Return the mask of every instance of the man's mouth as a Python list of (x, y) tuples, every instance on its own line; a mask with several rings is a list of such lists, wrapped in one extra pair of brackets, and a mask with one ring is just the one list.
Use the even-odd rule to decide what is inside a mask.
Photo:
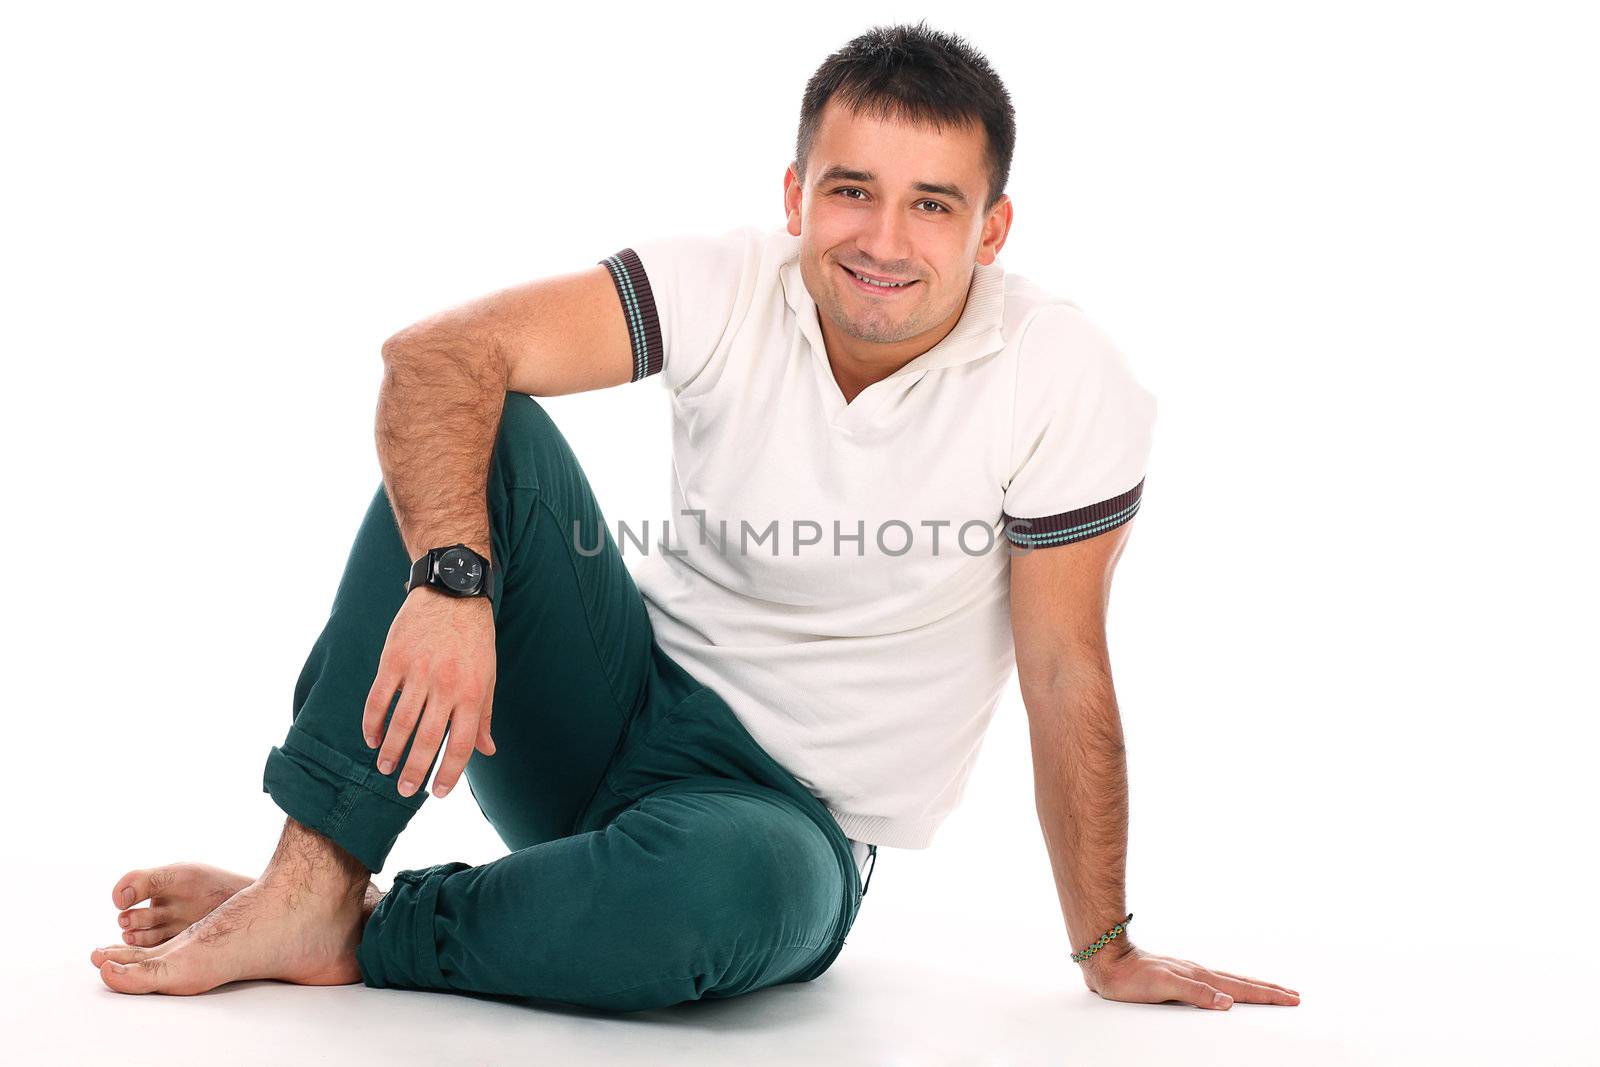
[(840, 263), (841, 269), (848, 275), (856, 288), (876, 294), (891, 294), (908, 288), (915, 284), (917, 280), (887, 280), (858, 273)]

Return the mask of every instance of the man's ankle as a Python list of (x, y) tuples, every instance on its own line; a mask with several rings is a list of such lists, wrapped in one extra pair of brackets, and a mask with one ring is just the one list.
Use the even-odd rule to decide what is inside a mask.
[(370, 884), (371, 872), (345, 849), (324, 834), (310, 829), (289, 817), (274, 854), (260, 880), (275, 881), (282, 879), (324, 893), (350, 897), (362, 902)]
[(362, 923), (365, 924), (375, 910), (385, 894), (385, 891), (379, 890), (370, 880), (366, 885), (361, 914)]

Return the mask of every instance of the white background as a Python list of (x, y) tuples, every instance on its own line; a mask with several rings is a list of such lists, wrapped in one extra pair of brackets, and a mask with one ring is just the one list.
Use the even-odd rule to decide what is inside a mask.
[[(4, 1005), (17, 1061), (236, 1062), (662, 1062), (683, 1057), (879, 1063), (1595, 1062), (1593, 892), (1597, 241), (1594, 28), (1573, 4), (1065, 5), (1046, 17), (966, 4), (795, 7), (278, 5), (38, 5), (3, 17), (3, 285), (8, 595)], [(1078, 302), (1123, 348), (1160, 405), (1145, 503), (1116, 580), (1111, 639), (1131, 772), (1130, 936), (1142, 947), (1297, 987), (1302, 1005), (1215, 1011), (1101, 1001), (1073, 965), (1033, 805), (1025, 714), (1014, 687), (1000, 708), (964, 804), (927, 851), (884, 850), (845, 954), (818, 982), (613, 1020), (427, 993), (249, 983), (200, 998), (125, 997), (103, 988), (87, 954), (118, 937), (109, 889), (128, 868), (191, 858), (259, 874), (283, 820), (260, 784), (265, 753), (288, 729), (293, 682), (325, 618), (354, 530), (380, 478), (372, 435), (382, 339), (431, 311), (508, 284), (579, 268), (647, 236), (779, 223), (804, 81), (828, 53), (871, 24), (923, 17), (982, 49), (1010, 88), (1019, 126), (1005, 267)], [(549, 402), (614, 524), (667, 511), (667, 401), (654, 381)], [(465, 790), (425, 805), (382, 874), (448, 860), (489, 861), (504, 851)]]

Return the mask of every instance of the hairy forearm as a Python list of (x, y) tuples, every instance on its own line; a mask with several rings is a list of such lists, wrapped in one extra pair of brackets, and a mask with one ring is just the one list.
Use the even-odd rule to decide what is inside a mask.
[[(1087, 946), (1126, 916), (1125, 879), (1128, 833), (1128, 787), (1122, 730), (1109, 668), (1102, 662), (1064, 673), (1060, 683), (1027, 696), (1037, 811), (1052, 866), (1064, 918), (1074, 950)], [(1127, 945), (1125, 933), (1111, 943), (1119, 951)]]
[(413, 560), (432, 548), (460, 542), (491, 559), (490, 532), (486, 494), (487, 475), (507, 389), (507, 365), (481, 340), (441, 333), (406, 331), (387, 341), (383, 348), (385, 370), (378, 400), (375, 434), (384, 483), (407, 551)]

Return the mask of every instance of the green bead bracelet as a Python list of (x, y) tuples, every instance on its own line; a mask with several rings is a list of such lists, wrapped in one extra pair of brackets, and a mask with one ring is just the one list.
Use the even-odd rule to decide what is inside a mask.
[(1076, 962), (1084, 962), (1122, 933), (1133, 917), (1131, 911), (1125, 919), (1113, 926), (1095, 942), (1086, 948), (1073, 953), (1071, 958)]

